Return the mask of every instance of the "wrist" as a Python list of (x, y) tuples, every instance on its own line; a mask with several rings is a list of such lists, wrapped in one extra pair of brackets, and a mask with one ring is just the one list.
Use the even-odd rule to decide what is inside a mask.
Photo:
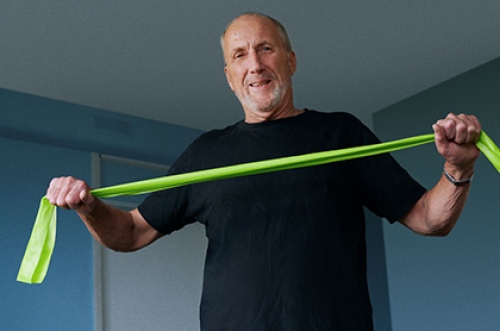
[(464, 170), (460, 171), (455, 169), (449, 170), (448, 171), (446, 165), (443, 169), (443, 175), (449, 182), (458, 187), (460, 186), (464, 186), (468, 185), (472, 182), (474, 175), (474, 171), (472, 167), (472, 169)]
[(445, 162), (444, 165), (444, 170), (451, 176), (456, 180), (464, 180), (473, 176), (474, 174), (474, 163), (461, 166), (458, 166), (453, 164), (449, 162)]

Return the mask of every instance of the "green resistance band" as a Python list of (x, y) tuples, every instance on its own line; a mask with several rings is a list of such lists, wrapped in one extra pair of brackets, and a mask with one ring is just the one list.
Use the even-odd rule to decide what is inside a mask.
[[(318, 165), (386, 153), (434, 142), (434, 134), (426, 134), (418, 136), (382, 143), (338, 150), (321, 152), (248, 163), (169, 176), (129, 183), (92, 190), (91, 194), (98, 198), (109, 198), (122, 196), (143, 194), (186, 185), (204, 182), (272, 172)], [(42, 283), (47, 273), (55, 243), (56, 231), (56, 206), (50, 204), (47, 198), (43, 196), (28, 245), (18, 273), (17, 281), (32, 284)], [(476, 145), (500, 173), (500, 150), (484, 131)]]

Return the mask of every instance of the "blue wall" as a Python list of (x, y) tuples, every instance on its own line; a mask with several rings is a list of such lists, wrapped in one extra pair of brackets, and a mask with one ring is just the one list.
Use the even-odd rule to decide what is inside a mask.
[(52, 331), (62, 330), (87, 331), (94, 329), (93, 266), (92, 239), (85, 227), (73, 212), (59, 210), (58, 233), (55, 250), (46, 280), (41, 285), (29, 285), (16, 282), (17, 272), (34, 222), (40, 198), (44, 195), (50, 179), (55, 176), (74, 175), (90, 182), (91, 174), (90, 152), (95, 152), (167, 164), (173, 161), (194, 137), (200, 135), (199, 131), (113, 113), (11, 91), (0, 89), (0, 172), (1, 176), (0, 201), (0, 330), (29, 331), (27, 330)]
[(1, 299), (0, 304), (0, 325), (2, 330), (91, 330), (93, 325), (93, 312), (92, 277), (92, 239), (81, 222), (77, 221), (74, 214), (65, 215), (58, 228), (58, 238), (49, 274), (43, 285), (31, 286), (16, 282), (17, 273), (38, 207), (39, 200), (44, 193), (49, 179), (56, 173), (66, 173), (70, 171), (83, 178), (90, 178), (89, 157), (87, 153), (32, 143), (0, 138), (0, 148), (3, 159), (0, 163), (1, 185), (0, 210), (2, 211), (0, 225), (0, 259), (1, 263), (0, 282)]
[[(432, 330), (441, 331), (480, 330), (499, 330), (500, 324), (500, 225), (500, 197), (498, 193), (500, 186), (500, 176), (484, 157), (480, 157), (476, 166), (476, 175), (466, 207), (456, 227), (447, 238), (428, 238), (415, 235), (401, 225), (384, 225), (384, 232), (388, 271), (388, 279), (393, 329), (397, 331)], [(484, 129), (496, 142), (500, 144), (500, 58), (461, 75), (381, 111), (374, 115), (374, 125), (377, 133), (383, 141), (432, 132), (431, 126), (437, 119), (445, 117), (449, 112), (475, 113), (481, 121)], [(397, 152), (393, 155), (421, 182), (429, 188), (438, 180), (442, 172), (443, 161), (432, 144), (405, 151)]]

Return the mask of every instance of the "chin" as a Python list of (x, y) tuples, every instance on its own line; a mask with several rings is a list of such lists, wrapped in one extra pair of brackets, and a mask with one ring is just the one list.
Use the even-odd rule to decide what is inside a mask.
[(276, 87), (268, 97), (264, 100), (261, 98), (257, 98), (249, 94), (241, 95), (237, 95), (239, 100), (243, 107), (247, 109), (253, 113), (259, 113), (264, 114), (271, 113), (278, 108), (282, 101), (282, 97), (286, 91), (286, 87)]
[(259, 105), (252, 105), (249, 107), (247, 107), (253, 111), (253, 112), (258, 113), (271, 113), (277, 108), (277, 104), (279, 103), (271, 103), (273, 104)]
[(246, 106), (254, 112), (267, 113), (273, 112), (278, 107), (282, 100), (281, 99), (281, 94), (277, 93), (279, 94), (274, 94), (272, 98), (271, 99), (264, 102), (262, 101), (259, 102), (255, 100), (252, 99), (248, 100), (247, 98)]

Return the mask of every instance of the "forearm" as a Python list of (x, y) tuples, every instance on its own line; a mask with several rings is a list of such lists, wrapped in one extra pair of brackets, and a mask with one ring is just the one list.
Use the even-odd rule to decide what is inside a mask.
[(105, 204), (101, 200), (96, 200), (95, 208), (88, 214), (77, 212), (80, 217), (94, 238), (106, 247), (116, 251), (129, 251), (137, 249), (136, 247), (136, 240), (134, 233), (134, 226), (132, 216), (130, 213)]
[[(437, 184), (423, 196), (401, 222), (417, 233), (424, 235), (435, 236), (445, 236), (450, 232), (456, 223), (462, 211), (468, 196), (470, 188), (470, 184), (456, 186), (449, 181), (443, 174)], [(472, 167), (459, 171), (446, 162), (445, 168), (452, 177), (458, 180), (469, 178), (473, 175), (473, 169)]]
[(76, 211), (94, 238), (108, 248), (118, 251), (132, 251), (143, 247), (151, 243), (163, 235), (150, 226), (148, 222), (144, 219), (137, 209), (127, 212), (105, 204), (100, 200), (95, 198), (90, 192), (91, 190), (87, 183), (70, 176), (64, 177), (54, 178), (49, 185), (46, 196), (52, 204), (65, 209), (71, 209)]
[[(438, 236), (447, 235), (455, 225), (461, 214), (466, 202), (470, 189), (470, 184), (460, 186), (456, 186), (450, 183), (443, 174), (441, 178), (434, 188), (428, 192), (425, 201), (426, 206), (425, 211), (425, 215), (426, 235), (434, 235)], [(471, 178), (468, 174), (466, 177), (460, 177), (463, 178)], [(454, 176), (454, 178), (461, 178), (457, 176)]]

